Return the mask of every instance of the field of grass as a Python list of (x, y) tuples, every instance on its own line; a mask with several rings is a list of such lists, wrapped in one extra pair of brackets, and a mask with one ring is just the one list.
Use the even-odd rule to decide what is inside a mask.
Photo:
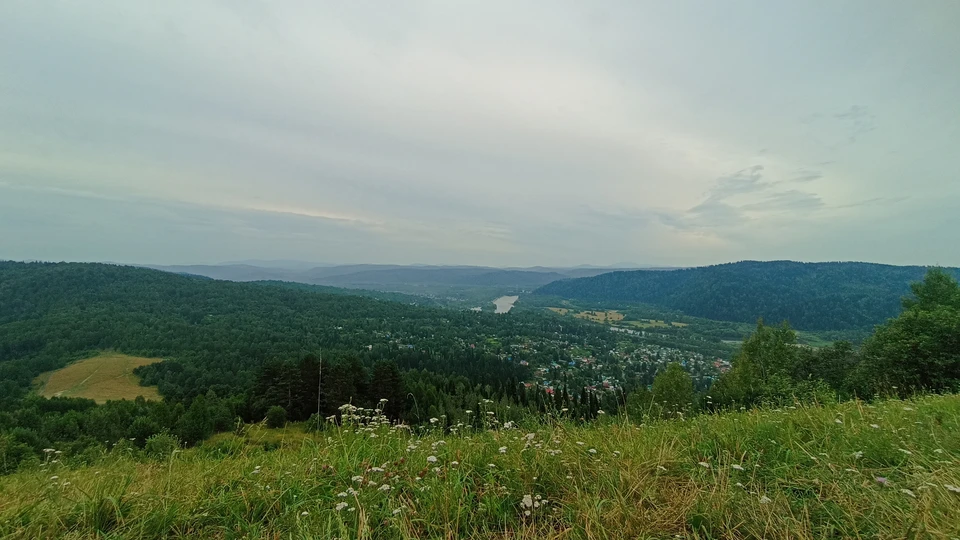
[(132, 373), (135, 368), (161, 361), (159, 359), (143, 358), (114, 353), (103, 353), (97, 356), (75, 362), (61, 369), (40, 375), (35, 382), (39, 394), (45, 397), (73, 397), (93, 399), (102, 404), (108, 400), (133, 399), (140, 395), (149, 400), (161, 400), (155, 387), (140, 386), (138, 377)]
[(383, 424), (332, 428), (309, 435), (296, 426), (274, 431), (253, 425), (240, 434), (222, 434), (198, 447), (151, 460), (125, 440), (103, 455), (65, 463), (52, 461), (0, 479), (0, 538), (123, 538), (188, 537), (228, 538), (714, 538), (818, 539), (823, 538), (960, 538), (960, 395), (895, 401), (749, 411), (638, 425), (618, 417), (585, 426), (560, 422), (494, 430), (460, 427), (457, 434), (436, 429), (419, 433)]
[(609, 323), (621, 321), (624, 319), (624, 315), (616, 310), (607, 310), (605, 311), (582, 311), (574, 315), (576, 317), (589, 320), (600, 323)]

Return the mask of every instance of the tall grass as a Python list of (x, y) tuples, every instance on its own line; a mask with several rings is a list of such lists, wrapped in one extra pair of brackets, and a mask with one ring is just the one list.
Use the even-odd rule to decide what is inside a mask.
[(960, 538), (960, 395), (911, 400), (758, 410), (636, 425), (617, 417), (584, 426), (560, 422), (489, 431), (461, 427), (456, 434), (433, 430), (420, 433), (377, 423), (306, 433), (297, 425), (276, 431), (253, 425), (240, 434), (221, 434), (198, 447), (153, 460), (123, 443), (89, 464), (50, 463), (0, 479), (0, 536), (15, 538), (154, 538), (158, 537), (267, 538), (899, 538)]

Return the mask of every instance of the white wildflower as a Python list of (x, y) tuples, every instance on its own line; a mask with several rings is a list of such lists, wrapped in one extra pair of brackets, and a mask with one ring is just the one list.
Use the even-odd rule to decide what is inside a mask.
[(335, 506), (335, 510), (339, 512), (340, 511), (341, 511), (348, 506), (348, 503), (344, 502), (340, 502)]
[(304, 511), (299, 515), (304, 516), (308, 516), (309, 514), (309, 512), (308, 511)]
[(522, 506), (526, 508), (530, 508), (533, 506), (534, 500), (533, 502), (533, 497), (528, 494), (523, 496), (521, 503)]
[(362, 482), (363, 480), (363, 476), (357, 475), (352, 477), (352, 481), (357, 482)]
[(710, 464), (702, 461), (698, 463), (701, 467), (708, 468), (708, 469), (710, 468)]
[(438, 459), (436, 456), (430, 455), (432, 456), (429, 456), (425, 459), (430, 463), (435, 463), (439, 460)]
[(389, 491), (391, 490), (391, 486), (388, 484), (383, 484), (377, 489), (380, 491)]
[(508, 448), (505, 446), (501, 447), (498, 450), (500, 454), (506, 454)]

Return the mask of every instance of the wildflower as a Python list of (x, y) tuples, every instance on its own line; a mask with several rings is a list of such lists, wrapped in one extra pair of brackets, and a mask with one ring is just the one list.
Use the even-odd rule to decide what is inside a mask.
[(454, 461), (450, 462), (450, 464), (451, 467), (455, 467), (459, 465), (459, 462), (457, 461)]
[(505, 446), (501, 447), (498, 450), (500, 454), (506, 454), (507, 452), (507, 447)]
[(700, 466), (708, 469), (710, 468), (710, 464), (702, 461), (698, 463)]
[(732, 469), (740, 471), (743, 471), (744, 469), (743, 467), (737, 464), (734, 464), (730, 466)]
[(576, 444), (579, 446), (584, 446), (585, 444), (585, 443), (581, 441), (577, 441)]
[(439, 460), (438, 459), (436, 456), (430, 455), (432, 456), (429, 456), (425, 459), (430, 463), (435, 463)]
[(372, 487), (377, 485), (377, 482), (372, 480), (370, 480), (367, 485)]
[(469, 410), (465, 410), (465, 413), (468, 414), (472, 414), (473, 412), (474, 411), (467, 409)]
[(490, 468), (496, 468), (496, 465), (492, 463), (489, 463), (488, 466)]
[(391, 490), (391, 486), (388, 484), (383, 484), (377, 489), (380, 491), (385, 491), (383, 492), (389, 491)]
[(526, 510), (525, 512), (524, 510), (524, 515), (529, 517), (531, 515), (531, 511), (530, 510)]
[(886, 486), (889, 482), (889, 480), (885, 477), (881, 477), (877, 476), (879, 477), (875, 477), (875, 481), (882, 486)]
[(602, 409), (598, 409), (597, 412), (598, 415), (602, 415), (607, 414)]
[(381, 398), (379, 401), (379, 403), (384, 403), (388, 402), (388, 399), (385, 398)]
[(308, 516), (309, 514), (309, 512), (308, 511), (304, 511), (299, 515), (304, 516)]
[(613, 451), (614, 456), (619, 457), (620, 457), (621, 453), (620, 451)]
[(43, 452), (48, 454), (51, 453), (55, 452), (55, 449), (49, 448), (45, 448), (47, 449), (43, 449)]
[(910, 490), (908, 489), (901, 489), (900, 492), (912, 498), (916, 498), (915, 494)]
[(348, 506), (348, 503), (344, 502), (340, 502), (335, 506), (335, 510), (339, 512), (340, 511), (341, 511)]
[(856, 451), (858, 452), (855, 452), (851, 455), (856, 459), (861, 459), (863, 456), (863, 452), (861, 451)]
[(349, 495), (345, 492), (341, 492), (337, 494), (337, 498), (338, 497), (344, 498), (348, 496)]
[(434, 417), (433, 417), (429, 419), (429, 421), (431, 424), (435, 424), (435, 423), (439, 422), (439, 419)]
[(523, 496), (521, 503), (522, 506), (526, 508), (531, 508), (533, 505), (533, 499), (531, 495), (528, 494)]
[(361, 482), (363, 481), (363, 477), (359, 475), (356, 475), (351, 478), (352, 481), (357, 482)]
[(525, 439), (528, 441), (532, 441), (535, 437), (535, 433), (529, 433), (525, 435)]
[(773, 501), (771, 499), (765, 495), (761, 497), (759, 501), (762, 504), (767, 504)]
[(384, 472), (384, 468), (380, 467), (372, 467), (370, 470), (370, 471), (375, 472)]
[(593, 448), (589, 449), (588, 452), (592, 454), (596, 454), (597, 452), (597, 450)]

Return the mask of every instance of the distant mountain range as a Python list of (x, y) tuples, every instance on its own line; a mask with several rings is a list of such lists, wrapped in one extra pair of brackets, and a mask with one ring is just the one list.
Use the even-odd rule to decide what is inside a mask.
[[(769, 324), (787, 320), (796, 328), (810, 330), (834, 330), (864, 328), (880, 323), (899, 314), (902, 297), (910, 293), (909, 283), (923, 279), (928, 268), (917, 266), (894, 266), (856, 262), (834, 263), (802, 263), (787, 261), (760, 262), (746, 261), (721, 265), (654, 272), (643, 270), (610, 272), (595, 276), (552, 282), (536, 290), (534, 294), (555, 296), (603, 305), (622, 303), (641, 303), (678, 311), (694, 316), (726, 321), (753, 322), (762, 317)], [(956, 277), (960, 278), (960, 269), (947, 269)]]
[(517, 268), (499, 268), (475, 266), (383, 265), (369, 264), (305, 267), (306, 263), (291, 261), (249, 261), (265, 265), (238, 263), (210, 265), (165, 266), (149, 265), (145, 267), (169, 272), (209, 277), (215, 279), (235, 281), (283, 281), (350, 288), (365, 288), (369, 289), (424, 286), (493, 287), (511, 287), (532, 289), (557, 280), (594, 276), (613, 270), (612, 268), (592, 267), (561, 268), (549, 267)]

